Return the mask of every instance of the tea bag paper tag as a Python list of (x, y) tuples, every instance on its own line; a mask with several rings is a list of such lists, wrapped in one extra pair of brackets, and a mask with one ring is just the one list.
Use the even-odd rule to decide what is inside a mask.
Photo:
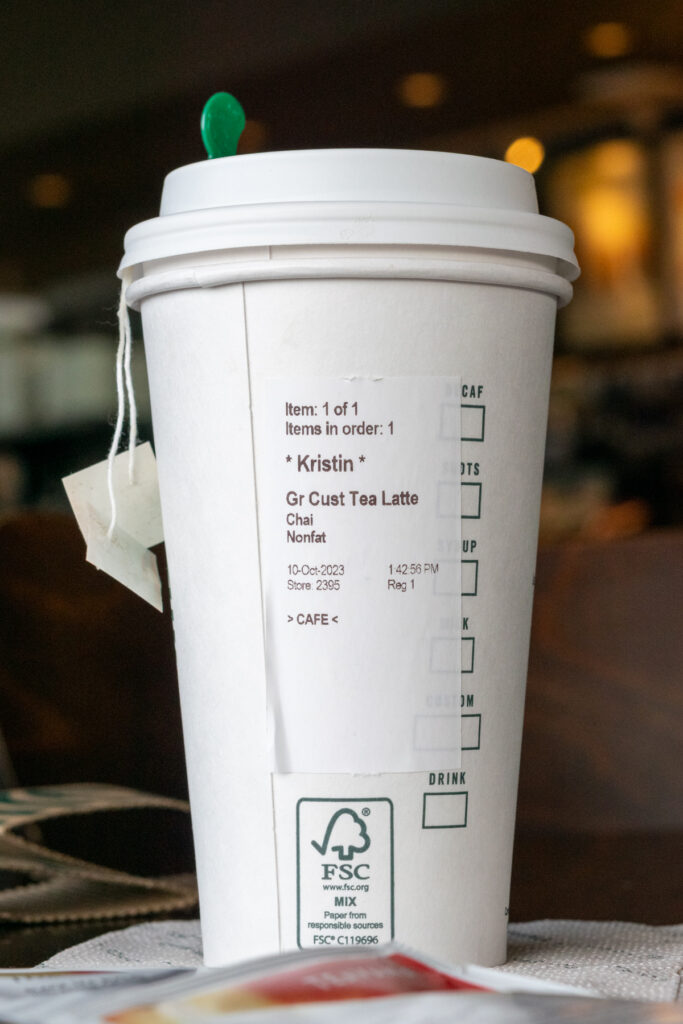
[(113, 480), (117, 506), (117, 519), (111, 538), (107, 536), (110, 517), (110, 506), (107, 479), (108, 462), (104, 460), (64, 478), (63, 483), (80, 529), (86, 542), (86, 560), (118, 581), (158, 609), (162, 610), (161, 586), (156, 557), (148, 548), (164, 540), (155, 457), (149, 442), (136, 448), (134, 482), (130, 483), (128, 474), (129, 456), (125, 451), (114, 459)]

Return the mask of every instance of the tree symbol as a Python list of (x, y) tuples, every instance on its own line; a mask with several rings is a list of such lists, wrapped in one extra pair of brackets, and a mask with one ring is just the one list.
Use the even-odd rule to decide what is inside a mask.
[(370, 846), (370, 838), (365, 824), (354, 811), (348, 808), (342, 808), (333, 815), (328, 823), (322, 845), (312, 839), (311, 844), (320, 854), (326, 855), (328, 848), (336, 852), (340, 860), (348, 861), (353, 859), (355, 853), (364, 853)]

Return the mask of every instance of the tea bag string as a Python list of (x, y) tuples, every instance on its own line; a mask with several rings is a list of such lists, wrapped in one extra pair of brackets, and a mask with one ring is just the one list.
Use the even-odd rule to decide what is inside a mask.
[(127, 400), (129, 421), (128, 470), (128, 481), (131, 486), (135, 481), (135, 450), (137, 443), (137, 410), (131, 369), (132, 335), (129, 313), (126, 298), (127, 287), (130, 282), (130, 274), (124, 270), (122, 275), (118, 315), (119, 334), (116, 361), (117, 416), (113, 438), (108, 457), (107, 480), (110, 505), (110, 521), (107, 533), (108, 540), (112, 538), (117, 518), (117, 510), (114, 480), (114, 462), (120, 445), (125, 419)]

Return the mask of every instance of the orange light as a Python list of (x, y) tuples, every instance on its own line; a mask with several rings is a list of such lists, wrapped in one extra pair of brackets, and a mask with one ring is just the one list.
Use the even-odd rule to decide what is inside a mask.
[(631, 52), (633, 45), (633, 33), (629, 26), (621, 22), (605, 22), (594, 25), (584, 33), (584, 43), (586, 50), (594, 56), (607, 59), (623, 56)]
[(403, 76), (397, 84), (397, 91), (399, 98), (404, 105), (411, 108), (431, 108), (440, 105), (445, 99), (447, 92), (447, 84), (444, 76), (436, 73), (428, 72), (416, 72)]
[(267, 130), (265, 124), (260, 121), (252, 119), (247, 119), (239, 141), (239, 152), (244, 154), (257, 152), (264, 149), (267, 137)]
[(522, 168), (530, 173), (534, 173), (540, 168), (545, 156), (545, 150), (543, 145), (537, 138), (530, 136), (515, 139), (508, 147), (504, 155), (505, 160)]
[(72, 197), (73, 190), (70, 180), (60, 173), (42, 173), (33, 177), (28, 183), (27, 192), (28, 198), (31, 204), (39, 208), (50, 209), (62, 208), (68, 205)]
[(592, 154), (593, 174), (602, 181), (614, 184), (620, 183), (624, 184), (632, 182), (643, 172), (643, 154), (635, 143), (628, 139), (612, 139), (601, 143), (594, 147)]

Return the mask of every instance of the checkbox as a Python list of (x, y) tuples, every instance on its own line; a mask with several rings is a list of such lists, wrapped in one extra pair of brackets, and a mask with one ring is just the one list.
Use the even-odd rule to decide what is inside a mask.
[(459, 593), (463, 596), (476, 596), (478, 591), (478, 560), (468, 559), (459, 560), (443, 559), (439, 561), (439, 571), (433, 576), (433, 593), (438, 596), (455, 596)]
[(485, 420), (485, 406), (479, 405), (464, 404), (460, 406), (454, 403), (442, 403), (441, 407), (440, 428), (440, 438), (446, 440), (457, 440), (477, 442), (484, 442)]
[(461, 596), (476, 596), (478, 591), (478, 560), (468, 560), (462, 560), (461, 567)]
[(477, 519), (481, 518), (482, 487), (482, 483), (463, 483), (461, 486), (461, 517), (464, 519)]
[(475, 637), (456, 638), (450, 637), (432, 637), (430, 651), (430, 673), (456, 673), (459, 666), (462, 673), (471, 674), (474, 670)]
[(423, 793), (423, 810), (422, 829), (443, 828), (458, 828), (467, 826), (468, 801), (468, 794), (466, 790), (461, 792), (437, 793)]
[(474, 672), (475, 637), (463, 637), (461, 640), (461, 673), (466, 674), (470, 674)]
[(465, 714), (461, 716), (461, 750), (479, 750), (481, 741), (481, 714)]
[(485, 406), (481, 405), (461, 405), (461, 441), (484, 442), (485, 417)]

